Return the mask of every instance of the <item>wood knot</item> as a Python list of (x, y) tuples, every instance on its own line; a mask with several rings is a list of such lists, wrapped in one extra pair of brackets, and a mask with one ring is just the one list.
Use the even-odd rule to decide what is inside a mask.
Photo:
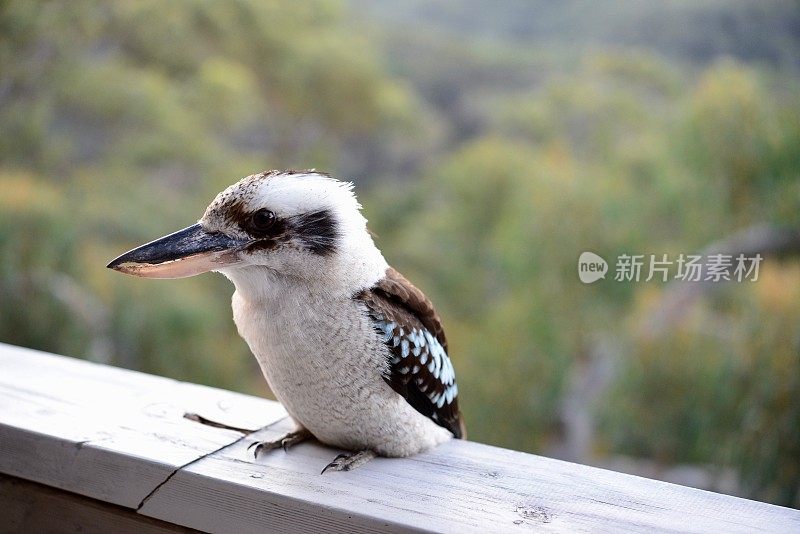
[(547, 523), (551, 522), (554, 516), (553, 516), (552, 512), (541, 506), (531, 506), (523, 505), (516, 507), (515, 512), (523, 519), (518, 519), (514, 521), (514, 524), (523, 524), (524, 522)]

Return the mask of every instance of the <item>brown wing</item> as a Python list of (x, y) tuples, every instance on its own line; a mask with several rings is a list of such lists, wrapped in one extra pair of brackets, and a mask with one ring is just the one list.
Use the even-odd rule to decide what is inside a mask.
[(422, 291), (417, 288), (400, 273), (390, 266), (386, 272), (386, 277), (376, 285), (375, 289), (391, 300), (396, 301), (416, 316), (429, 332), (436, 337), (446, 352), (448, 347), (440, 317), (429, 300)]
[(441, 322), (431, 303), (424, 294), (393, 268), (389, 268), (384, 279), (369, 290), (356, 295), (367, 307), (377, 330), (391, 350), (389, 373), (384, 378), (391, 387), (408, 401), (415, 409), (452, 433), (456, 438), (466, 438), (466, 432), (457, 403), (457, 386), (452, 364), (447, 353), (447, 344)]

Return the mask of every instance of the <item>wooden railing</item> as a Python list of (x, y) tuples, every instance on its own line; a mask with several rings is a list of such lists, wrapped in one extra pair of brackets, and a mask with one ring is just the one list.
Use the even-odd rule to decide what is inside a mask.
[[(273, 438), (291, 427), (280, 404), (254, 397), (0, 344), (0, 531), (5, 532), (160, 532), (190, 529), (217, 532), (363, 532), (440, 531), (452, 532), (601, 531), (800, 532), (800, 511), (455, 439), (432, 451), (407, 459), (377, 459), (354, 471), (319, 473), (337, 452), (313, 442), (265, 454), (256, 461), (246, 449), (252, 441)], [(243, 430), (220, 428), (214, 422)]]

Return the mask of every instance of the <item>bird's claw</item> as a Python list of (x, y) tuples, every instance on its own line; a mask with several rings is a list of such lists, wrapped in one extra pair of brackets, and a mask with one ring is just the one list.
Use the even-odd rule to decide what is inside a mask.
[(349, 471), (361, 466), (378, 455), (370, 450), (363, 450), (358, 452), (350, 454), (344, 453), (338, 455), (320, 472), (323, 474), (330, 469), (334, 471)]
[(253, 449), (255, 447), (254, 453), (254, 458), (258, 458), (259, 453), (268, 451), (276, 449), (282, 446), (282, 442), (286, 439), (284, 437), (283, 439), (270, 442), (263, 441), (261, 442), (256, 441), (250, 444), (247, 450)]
[(336, 456), (333, 461), (326, 465), (323, 469), (320, 474), (324, 474), (328, 469), (332, 469), (335, 471), (345, 471), (349, 469), (348, 467), (341, 465), (343, 464), (342, 460), (350, 457), (350, 455), (342, 453)]
[(248, 447), (248, 451), (254, 447), (255, 447), (254, 456), (256, 459), (260, 453), (281, 448), (283, 448), (286, 453), (290, 447), (309, 438), (311, 435), (307, 430), (303, 429), (289, 433), (276, 440), (272, 441), (253, 442)]

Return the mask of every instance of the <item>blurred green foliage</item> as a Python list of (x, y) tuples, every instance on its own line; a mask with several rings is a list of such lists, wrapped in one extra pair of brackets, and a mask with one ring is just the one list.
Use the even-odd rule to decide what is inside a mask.
[(265, 393), (264, 383), (230, 319), (230, 286), (221, 276), (172, 281), (138, 281), (106, 271), (107, 261), (127, 248), (192, 223), (215, 193), (242, 176), (265, 168), (318, 167), (354, 181), (386, 258), (430, 294), (445, 319), (471, 438), (523, 450), (551, 452), (564, 437), (563, 407), (573, 377), (599, 345), (612, 347), (613, 379), (588, 410), (596, 422), (592, 458), (626, 454), (668, 465), (687, 463), (735, 468), (746, 496), (800, 507), (800, 264), (796, 258), (767, 259), (757, 283), (729, 284), (697, 299), (666, 332), (646, 336), (644, 325), (670, 288), (664, 284), (603, 281), (585, 287), (576, 276), (577, 257), (586, 249), (611, 259), (622, 253), (692, 253), (743, 228), (762, 223), (798, 228), (800, 195), (800, 10), (791, 2), (618, 2), (510, 2), (501, 9), (473, 0), (451, 9), (443, 3), (339, 2), (334, 0), (203, 2), (28, 1), (0, 2), (0, 340), (247, 392)]

